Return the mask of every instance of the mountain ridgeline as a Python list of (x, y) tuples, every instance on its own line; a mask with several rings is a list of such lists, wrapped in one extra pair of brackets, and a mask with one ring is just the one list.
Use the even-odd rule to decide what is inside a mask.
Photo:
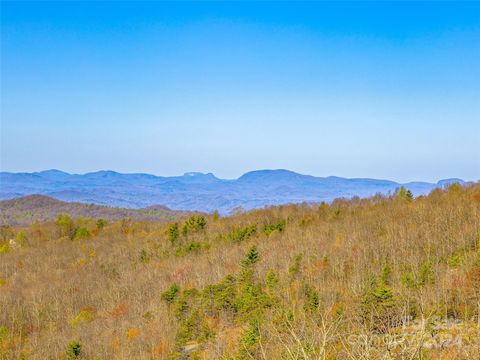
[(189, 215), (192, 212), (171, 210), (166, 207), (158, 205), (139, 209), (130, 209), (75, 202), (65, 202), (41, 195), (28, 195), (24, 197), (0, 201), (0, 226), (26, 226), (36, 222), (43, 222), (54, 221), (61, 214), (68, 214), (75, 218), (99, 218), (110, 221), (113, 221), (126, 218), (137, 220), (154, 221), (168, 221)]
[(0, 172), (0, 199), (11, 199), (36, 194), (48, 196), (62, 201), (88, 203), (117, 207), (136, 209), (157, 205), (163, 205), (174, 210), (185, 210), (211, 212), (216, 210), (225, 215), (238, 208), (248, 210), (269, 206), (293, 203), (331, 201), (337, 198), (367, 197), (378, 193), (385, 194), (391, 193), (403, 185), (416, 196), (427, 194), (432, 190), (456, 182), (464, 183), (461, 179), (450, 179), (442, 180), (437, 183), (417, 182), (402, 184), (393, 181), (363, 178), (319, 177), (299, 174), (288, 170), (261, 170), (249, 172), (234, 180), (219, 179), (211, 173), (206, 174), (193, 172), (186, 173), (182, 176), (165, 177), (142, 173), (124, 174), (111, 171), (101, 171), (83, 174), (70, 174), (56, 169), (30, 173), (18, 173)]

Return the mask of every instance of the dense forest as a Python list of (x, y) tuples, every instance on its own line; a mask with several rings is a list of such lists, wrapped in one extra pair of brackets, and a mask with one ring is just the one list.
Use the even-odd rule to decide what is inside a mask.
[(443, 190), (434, 190), (430, 195), (415, 197), (403, 188), (391, 196), (377, 196), (367, 199), (337, 200), (331, 203), (290, 205), (239, 213), (230, 216), (187, 214), (175, 220), (158, 220), (81, 218), (65, 213), (52, 220), (21, 226), (2, 226), (0, 239), (0, 359), (358, 359), (480, 359), (480, 184), (454, 184)]

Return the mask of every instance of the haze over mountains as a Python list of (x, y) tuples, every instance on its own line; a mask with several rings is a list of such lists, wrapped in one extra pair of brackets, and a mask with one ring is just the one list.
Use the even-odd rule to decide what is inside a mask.
[(137, 209), (155, 205), (163, 205), (175, 210), (218, 211), (225, 214), (239, 207), (247, 210), (272, 205), (291, 203), (329, 201), (341, 197), (350, 198), (354, 196), (366, 197), (379, 193), (386, 194), (403, 185), (409, 189), (416, 195), (426, 194), (435, 188), (455, 181), (464, 182), (459, 179), (442, 180), (437, 183), (417, 182), (402, 184), (393, 181), (372, 179), (349, 179), (332, 176), (326, 177), (318, 177), (303, 175), (287, 170), (261, 170), (248, 172), (235, 180), (220, 179), (211, 173), (186, 173), (182, 176), (165, 177), (148, 174), (123, 174), (112, 171), (101, 171), (84, 174), (70, 174), (56, 169), (30, 173), (0, 173), (0, 199), (10, 199), (33, 194), (47, 195), (59, 200), (80, 202)]
[(0, 172), (0, 199), (10, 199), (35, 194), (45, 195), (61, 200), (136, 209), (157, 205), (163, 205), (175, 210), (190, 210), (211, 212), (217, 210), (224, 215), (239, 207), (248, 210), (266, 206), (290, 203), (330, 201), (336, 198), (366, 197), (378, 193), (387, 194), (393, 192), (402, 185), (412, 191), (415, 196), (429, 193), (433, 189), (454, 182), (465, 182), (460, 179), (445, 179), (436, 183), (416, 182), (401, 184), (393, 181), (361, 178), (351, 179), (332, 176), (326, 177), (317, 177), (299, 174), (288, 170), (261, 170), (249, 172), (234, 180), (219, 179), (211, 173), (186, 173), (182, 176), (165, 177), (142, 173), (124, 174), (111, 171), (101, 171), (83, 174), (70, 174), (56, 169), (30, 173), (18, 173)]

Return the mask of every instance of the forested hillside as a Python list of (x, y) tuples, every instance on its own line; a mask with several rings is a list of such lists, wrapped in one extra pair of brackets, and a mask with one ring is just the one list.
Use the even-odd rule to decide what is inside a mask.
[(337, 200), (331, 204), (291, 205), (247, 212), (228, 217), (191, 215), (172, 222), (123, 219), (111, 222), (60, 215), (55, 221), (23, 227), (2, 227), (0, 246), (0, 354), (2, 359), (404, 359), (480, 359), (479, 341), (480, 307), (480, 186), (476, 184), (463, 187), (454, 183), (445, 190), (435, 190), (429, 195), (415, 198), (403, 189), (390, 197), (378, 196), (369, 199)]
[(73, 217), (88, 217), (101, 218), (107, 220), (118, 220), (124, 218), (130, 218), (140, 220), (171, 220), (190, 214), (186, 211), (179, 211), (171, 210), (163, 206), (154, 206), (142, 209), (126, 209), (90, 204), (71, 202), (64, 202), (46, 196), (38, 195), (31, 195), (23, 197), (9, 200), (0, 200), (0, 225), (18, 225), (22, 226), (29, 225), (35, 222), (43, 222), (55, 220), (58, 215), (64, 213), (68, 214)]

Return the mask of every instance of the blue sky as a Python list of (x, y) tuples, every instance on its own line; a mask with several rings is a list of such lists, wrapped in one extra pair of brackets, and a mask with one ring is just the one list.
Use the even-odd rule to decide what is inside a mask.
[(283, 168), (319, 176), (371, 177), (407, 181), (460, 177), (470, 180), (480, 179), (480, 2), (337, 3), (239, 2), (228, 3), (92, 2), (31, 3), (1, 2), (1, 171), (32, 171), (54, 168), (80, 173), (102, 169), (172, 175), (190, 171), (214, 172), (219, 177), (236, 178), (246, 171), (265, 168)]

